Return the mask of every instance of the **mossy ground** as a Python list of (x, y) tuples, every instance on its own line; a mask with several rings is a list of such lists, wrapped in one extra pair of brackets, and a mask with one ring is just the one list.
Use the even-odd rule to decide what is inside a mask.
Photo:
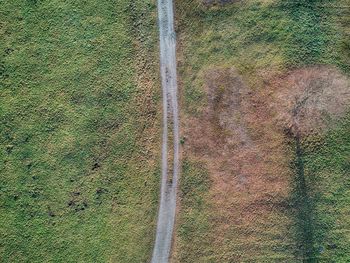
[[(338, 67), (345, 75), (349, 75), (349, 23), (350, 1), (282, 1), (272, 0), (270, 1), (239, 1), (233, 4), (206, 6), (200, 1), (176, 1), (177, 28), (179, 41), (179, 70), (182, 92), (182, 121), (200, 117), (207, 104), (207, 95), (204, 89), (205, 75), (208, 69), (217, 67), (228, 68), (235, 67), (252, 91), (262, 92), (271, 77), (285, 74), (292, 69), (320, 64)], [(287, 235), (281, 236), (282, 230), (278, 225), (268, 227), (262, 233), (261, 240), (266, 239), (275, 242), (273, 246), (257, 245), (258, 257), (252, 258), (245, 253), (249, 246), (235, 246), (241, 241), (232, 239), (219, 243), (214, 243), (216, 237), (225, 235), (215, 231), (215, 217), (212, 198), (205, 189), (211, 189), (212, 184), (206, 163), (198, 163), (197, 157), (190, 151), (184, 152), (184, 164), (180, 190), (181, 210), (179, 214), (178, 227), (174, 260), (178, 262), (234, 262), (233, 254), (241, 254), (241, 262), (349, 262), (349, 249), (350, 239), (348, 233), (350, 225), (345, 214), (350, 210), (347, 205), (350, 195), (350, 187), (348, 183), (350, 149), (348, 145), (349, 141), (349, 115), (347, 115), (320, 138), (318, 135), (310, 135), (301, 139), (297, 150), (295, 140), (290, 141), (286, 139), (285, 148), (290, 158), (290, 166), (285, 168), (291, 171), (290, 197), (286, 199), (283, 214), (274, 213), (276, 221), (290, 220), (290, 228)], [(194, 196), (185, 194), (192, 191), (198, 194)]]
[(0, 129), (1, 136), (0, 155), (0, 262), (146, 262), (150, 257), (155, 227), (160, 169), (158, 163), (160, 138), (159, 134), (160, 112), (157, 55), (156, 7), (154, 1), (77, 1), (16, 0), (2, 1), (0, 9), (1, 60)]

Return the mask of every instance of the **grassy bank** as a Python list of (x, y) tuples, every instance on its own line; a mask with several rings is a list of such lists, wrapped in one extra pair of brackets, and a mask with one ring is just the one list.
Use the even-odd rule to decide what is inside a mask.
[[(288, 74), (291, 70), (320, 64), (338, 68), (344, 74), (349, 76), (349, 1), (238, 1), (232, 4), (207, 6), (201, 1), (178, 1), (176, 5), (177, 27), (179, 37), (179, 69), (182, 92), (184, 151), (185, 162), (181, 185), (181, 210), (179, 215), (175, 261), (180, 262), (342, 262), (348, 261), (349, 238), (347, 232), (350, 223), (344, 218), (348, 210), (345, 204), (349, 197), (349, 185), (345, 183), (348, 172), (349, 139), (345, 131), (349, 131), (348, 115), (322, 135), (311, 134), (299, 140), (290, 140), (286, 134), (282, 146), (282, 152), (288, 160), (281, 169), (288, 172), (272, 178), (268, 184), (283, 180), (289, 184), (280, 190), (287, 195), (277, 199), (280, 189), (266, 191), (279, 201), (259, 215), (247, 205), (246, 210), (256, 222), (237, 223), (236, 218), (243, 218), (242, 212), (237, 204), (247, 201), (244, 191), (229, 185), (237, 176), (234, 171), (223, 184), (234, 190), (223, 198), (232, 202), (229, 209), (219, 205), (216, 179), (223, 182), (221, 170), (210, 170), (217, 159), (200, 156), (191, 142), (186, 140), (194, 124), (193, 119), (205, 120), (210, 100), (207, 89), (206, 78), (212, 68), (235, 68), (252, 93), (242, 101), (247, 101), (251, 97), (269, 98), (268, 94), (275, 92), (270, 85), (274, 78)], [(273, 124), (267, 119), (256, 117), (257, 124), (247, 121), (247, 133), (258, 147), (263, 147), (258, 134), (274, 134)], [(258, 103), (251, 103), (251, 108), (258, 107), (258, 117), (270, 110), (257, 98)], [(278, 145), (280, 138), (277, 134), (271, 137), (270, 145)], [(244, 107), (236, 118), (244, 120)], [(229, 196), (234, 196), (236, 191), (240, 196), (232, 201)], [(262, 207), (268, 204), (265, 200), (256, 207)], [(191, 192), (198, 193), (195, 197), (184, 193)], [(274, 155), (274, 148), (265, 155)], [(251, 197), (255, 193), (247, 191), (247, 195)], [(274, 119), (274, 113), (266, 118)], [(217, 88), (225, 89), (224, 85)], [(266, 162), (273, 163), (274, 159)], [(199, 158), (201, 165), (197, 164)]]
[(19, 0), (2, 2), (0, 9), (1, 18), (1, 61), (0, 130), (1, 134), (0, 167), (0, 226), (0, 260), (6, 262), (145, 262), (150, 258), (158, 199), (159, 171), (158, 163), (159, 137), (159, 92), (157, 59), (156, 8), (153, 1), (69, 1)]

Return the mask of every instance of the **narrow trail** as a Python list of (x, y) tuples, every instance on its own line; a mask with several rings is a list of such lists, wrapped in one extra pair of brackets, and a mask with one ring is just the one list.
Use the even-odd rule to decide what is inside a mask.
[[(170, 254), (175, 220), (176, 206), (176, 195), (178, 178), (179, 162), (179, 127), (178, 112), (177, 89), (176, 56), (176, 38), (174, 28), (173, 0), (158, 0), (158, 13), (160, 40), (160, 69), (162, 82), (163, 102), (163, 135), (162, 142), (162, 168), (160, 198), (156, 236), (151, 263), (164, 263), (168, 262)], [(172, 177), (169, 176), (168, 169), (168, 135), (169, 133), (168, 126), (171, 122), (172, 126), (172, 132), (173, 152)]]

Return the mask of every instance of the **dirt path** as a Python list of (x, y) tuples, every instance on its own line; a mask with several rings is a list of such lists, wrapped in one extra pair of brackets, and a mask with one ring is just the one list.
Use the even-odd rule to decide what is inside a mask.
[[(162, 178), (160, 194), (160, 203), (158, 217), (156, 236), (152, 258), (152, 263), (164, 263), (168, 262), (170, 253), (175, 219), (176, 203), (176, 193), (178, 177), (179, 155), (179, 132), (178, 113), (177, 90), (176, 57), (176, 42), (174, 26), (173, 4), (172, 0), (158, 0), (158, 13), (160, 37), (160, 66), (162, 82), (163, 98), (163, 131), (162, 154)], [(173, 145), (173, 164), (172, 170), (173, 174), (170, 181), (168, 170), (168, 122), (172, 123)]]

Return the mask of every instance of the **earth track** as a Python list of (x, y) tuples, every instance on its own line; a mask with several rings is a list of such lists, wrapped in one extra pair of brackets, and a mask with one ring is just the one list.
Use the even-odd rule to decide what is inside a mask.
[[(163, 124), (162, 147), (162, 170), (161, 179), (160, 200), (156, 236), (151, 263), (166, 263), (169, 259), (171, 249), (176, 210), (176, 195), (178, 179), (179, 163), (179, 127), (178, 112), (177, 89), (176, 56), (176, 38), (174, 28), (173, 0), (158, 0), (158, 16), (160, 40), (160, 68), (162, 85), (163, 101)], [(168, 169), (168, 142), (169, 132), (168, 125), (172, 123), (173, 162), (172, 169)], [(172, 170), (172, 176), (169, 176), (169, 170)]]

